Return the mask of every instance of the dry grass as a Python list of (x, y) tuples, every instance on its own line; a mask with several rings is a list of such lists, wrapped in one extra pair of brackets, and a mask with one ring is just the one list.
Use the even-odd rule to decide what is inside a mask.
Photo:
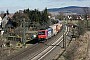
[(74, 40), (70, 43), (69, 47), (65, 50), (67, 51), (62, 55), (64, 56), (60, 58), (59, 60), (62, 60), (62, 59), (63, 58), (63, 60), (80, 60), (85, 60), (87, 52), (87, 49), (89, 37), (87, 33), (86, 33), (82, 36), (80, 36), (80, 38), (76, 40)]

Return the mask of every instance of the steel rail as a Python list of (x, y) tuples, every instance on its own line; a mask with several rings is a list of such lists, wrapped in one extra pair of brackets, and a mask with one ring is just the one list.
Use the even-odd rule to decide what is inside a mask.
[[(46, 56), (48, 54), (54, 49), (57, 48), (55, 47), (58, 45), (63, 41), (63, 34), (59, 39), (46, 49), (39, 54), (33, 58), (31, 59), (27, 59), (30, 60), (40, 60)], [(63, 33), (67, 35), (68, 34), (67, 29), (67, 28), (66, 26), (66, 31)], [(57, 45), (56, 46), (53, 46), (54, 45), (55, 45)]]

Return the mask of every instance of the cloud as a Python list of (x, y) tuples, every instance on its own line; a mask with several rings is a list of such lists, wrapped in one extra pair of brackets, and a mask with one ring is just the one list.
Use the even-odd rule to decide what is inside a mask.
[[(87, 1), (89, 0), (52, 0), (54, 1)], [(49, 0), (51, 1), (53, 1), (51, 0)]]
[(75, 1), (87, 1), (85, 0), (72, 0)]

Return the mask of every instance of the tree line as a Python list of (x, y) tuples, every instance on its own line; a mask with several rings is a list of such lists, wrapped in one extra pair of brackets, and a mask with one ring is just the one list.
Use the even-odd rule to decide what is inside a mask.
[(17, 26), (20, 26), (22, 22), (23, 19), (25, 19), (25, 22), (28, 22), (27, 26), (28, 24), (28, 28), (29, 27), (34, 24), (35, 26), (36, 27), (40, 27), (38, 28), (43, 27), (45, 27), (45, 29), (48, 25), (49, 27), (49, 20), (48, 16), (50, 15), (47, 10), (47, 8), (46, 8), (42, 11), (36, 10), (38, 9), (31, 10), (28, 8), (29, 9), (24, 9), (24, 10), (20, 12), (19, 10), (19, 12), (15, 12), (14, 16), (13, 14), (13, 19), (16, 23), (17, 21)]

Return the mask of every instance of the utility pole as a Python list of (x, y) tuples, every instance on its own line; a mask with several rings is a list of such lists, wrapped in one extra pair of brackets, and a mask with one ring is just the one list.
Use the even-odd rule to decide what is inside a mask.
[(26, 31), (26, 27), (24, 26), (26, 26), (25, 21), (25, 17), (22, 21), (22, 25), (23, 31), (22, 42), (24, 47), (26, 44), (26, 36), (25, 35)]
[(66, 17), (66, 18), (67, 30), (67, 32), (69, 27), (68, 26), (68, 17)]
[(49, 25), (53, 24), (52, 23), (51, 20), (51, 16), (48, 16), (50, 24)]
[(63, 49), (65, 47), (65, 43), (64, 42), (65, 42), (64, 37), (64, 31), (63, 29)]
[(63, 48), (67, 49), (66, 48), (66, 35), (64, 29), (65, 24), (63, 22)]

